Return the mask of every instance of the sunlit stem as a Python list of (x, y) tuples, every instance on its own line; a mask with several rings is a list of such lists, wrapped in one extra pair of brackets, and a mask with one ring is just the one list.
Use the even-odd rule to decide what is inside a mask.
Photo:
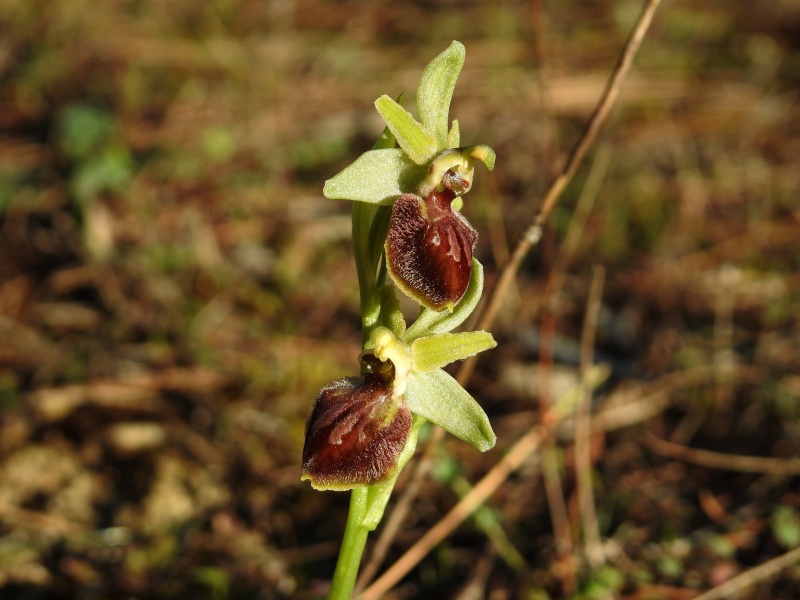
[(359, 285), (363, 336), (364, 341), (368, 338), (371, 332), (379, 324), (380, 310), (380, 302), (377, 294), (375, 281), (376, 275), (375, 265), (372, 260), (373, 250), (370, 246), (370, 228), (377, 208), (373, 205), (361, 202), (354, 202), (352, 208), (352, 231), (355, 261)]
[(351, 600), (365, 544), (370, 530), (363, 524), (367, 512), (370, 487), (354, 488), (351, 493), (350, 506), (346, 528), (335, 571), (330, 591), (327, 600)]
[(368, 487), (354, 488), (351, 493), (350, 506), (346, 528), (329, 595), (327, 600), (351, 600), (365, 546), (369, 532), (375, 529), (381, 520), (399, 473), (414, 453), (420, 428), (426, 420), (415, 415), (411, 430), (405, 446), (398, 459), (398, 465), (395, 475), (386, 482)]

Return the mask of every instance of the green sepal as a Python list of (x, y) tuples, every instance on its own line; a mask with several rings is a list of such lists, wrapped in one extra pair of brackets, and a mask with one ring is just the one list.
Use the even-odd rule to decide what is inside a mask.
[(388, 95), (382, 95), (375, 103), (376, 108), (397, 140), (398, 144), (415, 163), (421, 165), (426, 163), (437, 153), (438, 147), (437, 140), (405, 109)]
[(459, 333), (446, 333), (418, 338), (411, 345), (411, 367), (413, 371), (422, 372), (431, 371), (456, 361), (464, 359), (486, 350), (493, 348), (497, 345), (491, 334), (485, 331), (472, 331)]
[(447, 138), (447, 148), (458, 148), (460, 141), (460, 129), (458, 120), (453, 120), (451, 128)]
[(417, 320), (407, 329), (403, 339), (408, 343), (423, 336), (445, 333), (454, 329), (466, 320), (472, 312), (480, 299), (484, 284), (483, 268), (480, 262), (473, 258), (473, 266), (469, 284), (463, 296), (454, 307), (452, 312), (444, 311), (438, 312), (423, 308)]
[(490, 450), (495, 444), (496, 438), (486, 414), (477, 402), (455, 379), (440, 369), (423, 373), (413, 372), (409, 373), (404, 398), (411, 412), (433, 422), (460, 439), (471, 444), (481, 451)]
[(390, 205), (401, 194), (414, 192), (420, 181), (427, 175), (427, 168), (416, 164), (399, 148), (386, 148), (367, 151), (339, 173), (325, 182), (323, 193), (327, 198), (352, 200), (375, 204)]
[(449, 47), (433, 59), (426, 67), (423, 73), (417, 93), (417, 103), (423, 127), (432, 135), (439, 151), (448, 147), (448, 119), (450, 105), (455, 85), (464, 63), (466, 54), (465, 47), (459, 41), (453, 41)]

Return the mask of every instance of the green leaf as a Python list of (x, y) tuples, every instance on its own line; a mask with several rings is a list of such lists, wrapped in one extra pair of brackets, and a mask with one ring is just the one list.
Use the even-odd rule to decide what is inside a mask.
[(104, 192), (119, 192), (123, 190), (133, 175), (133, 159), (125, 147), (108, 148), (93, 160), (87, 160), (78, 166), (70, 182), (70, 189), (79, 202), (88, 202), (93, 200)]
[(346, 168), (325, 183), (323, 193), (327, 198), (352, 200), (376, 204), (390, 205), (401, 193), (414, 193), (418, 184), (427, 174), (427, 167), (416, 165), (399, 147), (367, 151)]
[(71, 160), (80, 161), (91, 159), (115, 138), (115, 123), (113, 115), (105, 110), (82, 104), (68, 106), (59, 114), (57, 124), (58, 144), (63, 153)]
[(789, 507), (785, 506), (778, 506), (771, 517), (771, 525), (773, 534), (778, 542), (786, 548), (790, 549), (800, 545), (800, 515)]
[(486, 414), (474, 398), (452, 377), (440, 369), (422, 373), (412, 371), (408, 376), (406, 390), (404, 396), (407, 405), (412, 412), (436, 424), (457, 437), (471, 444), (481, 451), (489, 450), (494, 446), (496, 439)]
[(412, 370), (420, 372), (431, 371), (456, 361), (461, 360), (478, 353), (495, 347), (496, 343), (491, 334), (484, 331), (473, 331), (454, 334), (447, 333), (419, 338), (414, 341), (411, 347)]
[(437, 140), (406, 110), (388, 95), (383, 95), (375, 102), (375, 106), (381, 116), (396, 139), (398, 144), (415, 163), (421, 165), (429, 161), (437, 152)]
[(409, 343), (418, 338), (429, 335), (449, 332), (464, 322), (472, 312), (480, 299), (483, 288), (483, 267), (477, 259), (473, 259), (473, 268), (469, 284), (462, 298), (454, 307), (452, 312), (444, 311), (438, 312), (423, 308), (417, 320), (407, 329), (403, 339)]
[(426, 130), (432, 134), (438, 149), (443, 150), (448, 147), (448, 117), (451, 100), (457, 79), (464, 64), (466, 51), (462, 43), (454, 40), (447, 49), (432, 60), (424, 70), (417, 93), (417, 103), (423, 125)]

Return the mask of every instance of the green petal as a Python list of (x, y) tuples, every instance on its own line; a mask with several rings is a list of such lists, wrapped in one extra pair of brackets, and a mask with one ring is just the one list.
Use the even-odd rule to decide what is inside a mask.
[(411, 369), (420, 372), (431, 371), (456, 361), (461, 360), (488, 349), (493, 348), (497, 345), (491, 334), (484, 331), (474, 331), (454, 334), (448, 333), (424, 337), (415, 340), (411, 346)]
[(479, 160), (484, 163), (488, 170), (493, 170), (495, 163), (496, 155), (493, 149), (486, 145), (477, 145), (460, 149), (461, 154)]
[(411, 372), (408, 377), (406, 390), (404, 396), (407, 405), (411, 412), (431, 421), (457, 437), (471, 444), (481, 451), (491, 450), (496, 441), (496, 436), (492, 430), (488, 417), (474, 398), (452, 377), (440, 369), (432, 371), (423, 373)]
[(458, 120), (453, 120), (451, 129), (448, 135), (447, 143), (447, 147), (451, 149), (459, 147), (460, 143), (460, 130)]
[(427, 168), (416, 165), (399, 147), (367, 151), (346, 168), (325, 183), (323, 194), (329, 199), (344, 199), (377, 204), (390, 204), (401, 194), (414, 192), (417, 186), (427, 173)]
[(483, 267), (477, 259), (473, 259), (473, 266), (470, 281), (466, 290), (460, 301), (455, 305), (452, 312), (444, 311), (439, 312), (423, 308), (418, 319), (407, 329), (403, 339), (408, 343), (423, 336), (445, 333), (454, 329), (464, 322), (472, 312), (480, 299), (483, 288)]
[[(397, 146), (395, 137), (389, 128), (387, 126), (373, 145), (371, 149), (382, 149), (393, 148)], [(402, 106), (403, 98), (402, 92), (397, 99), (398, 104)]]
[(437, 141), (420, 123), (415, 120), (413, 116), (389, 96), (383, 95), (375, 103), (376, 108), (390, 130), (394, 135), (399, 145), (415, 163), (421, 165), (429, 161), (437, 152)]
[(424, 70), (417, 93), (417, 103), (423, 125), (426, 130), (432, 134), (440, 151), (448, 147), (448, 116), (451, 100), (455, 85), (465, 60), (466, 51), (462, 43), (454, 40), (447, 49), (432, 60)]

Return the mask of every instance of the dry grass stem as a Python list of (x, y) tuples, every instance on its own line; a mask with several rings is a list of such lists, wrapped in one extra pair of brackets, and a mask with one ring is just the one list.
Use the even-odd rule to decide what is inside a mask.
[(591, 166), (584, 186), (578, 199), (574, 213), (571, 217), (569, 227), (565, 235), (553, 264), (545, 293), (545, 297), (550, 299), (551, 304), (557, 305), (559, 297), (567, 271), (578, 248), (588, 220), (594, 206), (611, 159), (612, 154), (610, 147), (606, 144), (599, 146)]
[(512, 448), (472, 490), (469, 494), (453, 507), (447, 514), (410, 548), (359, 597), (363, 600), (376, 600), (380, 598), (394, 586), (438, 544), (466, 519), (479, 505), (486, 501), (519, 466), (533, 453), (538, 449), (543, 438), (542, 428), (535, 428), (522, 437)]
[(552, 525), (556, 553), (559, 561), (565, 567), (560, 575), (562, 592), (566, 596), (572, 595), (575, 588), (575, 571), (573, 567), (573, 562), (569, 560), (573, 552), (572, 531), (570, 525), (560, 468), (561, 464), (560, 451), (553, 438), (544, 439), (543, 446), (540, 451), (543, 482)]
[(575, 462), (577, 491), (582, 524), (584, 547), (587, 560), (594, 570), (605, 562), (597, 519), (592, 482), (591, 445), (591, 399), (593, 391), (588, 376), (593, 366), (596, 331), (601, 302), (605, 271), (600, 265), (594, 267), (581, 340), (581, 361), (580, 365), (582, 397), (576, 413), (575, 434)]
[(666, 441), (658, 438), (649, 432), (645, 439), (647, 446), (654, 452), (665, 457), (711, 468), (753, 473), (767, 474), (788, 477), (800, 475), (800, 459), (795, 458), (781, 459), (777, 458), (734, 455), (692, 448)]
[(494, 563), (496, 554), (494, 547), (489, 544), (473, 570), (471, 578), (463, 587), (454, 600), (482, 600), (486, 595), (486, 585)]
[[(568, 513), (561, 473), (561, 451), (554, 436), (549, 436), (543, 443), (541, 450), (542, 476), (553, 531), (555, 548), (558, 562), (564, 566), (559, 575), (563, 596), (569, 596), (575, 592), (575, 562), (570, 559), (573, 553), (573, 536)], [(535, 375), (530, 376), (538, 378), (538, 403), (540, 415), (552, 415), (551, 387), (554, 357), (553, 352), (557, 315), (554, 303), (549, 303), (544, 308), (540, 321), (540, 337), (539, 362), (540, 368)]]

